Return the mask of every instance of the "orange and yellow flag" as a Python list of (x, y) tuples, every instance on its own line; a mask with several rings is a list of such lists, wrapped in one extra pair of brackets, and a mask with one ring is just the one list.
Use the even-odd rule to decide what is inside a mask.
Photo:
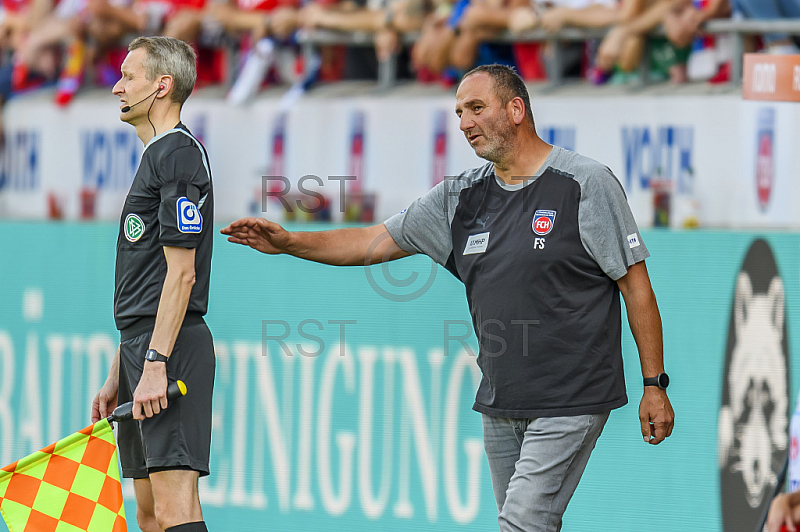
[(110, 422), (102, 420), (0, 470), (0, 512), (11, 532), (127, 532), (117, 458), (117, 450)]

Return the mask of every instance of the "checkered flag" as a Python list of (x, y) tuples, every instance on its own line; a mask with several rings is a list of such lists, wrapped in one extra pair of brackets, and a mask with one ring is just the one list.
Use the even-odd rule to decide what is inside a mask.
[(0, 470), (0, 510), (10, 532), (127, 532), (120, 480), (116, 445), (109, 420), (102, 420)]

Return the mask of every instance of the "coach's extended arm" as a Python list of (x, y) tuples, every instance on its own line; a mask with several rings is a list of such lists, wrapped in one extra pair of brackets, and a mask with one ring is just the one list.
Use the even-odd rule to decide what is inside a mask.
[(243, 218), (222, 229), (221, 233), (228, 236), (228, 241), (247, 246), (267, 254), (289, 254), (306, 260), (339, 266), (350, 266), (374, 264), (398, 259), (410, 255), (395, 243), (384, 224), (380, 224), (363, 228), (345, 228), (325, 231), (309, 232), (288, 232), (278, 224), (262, 218)]

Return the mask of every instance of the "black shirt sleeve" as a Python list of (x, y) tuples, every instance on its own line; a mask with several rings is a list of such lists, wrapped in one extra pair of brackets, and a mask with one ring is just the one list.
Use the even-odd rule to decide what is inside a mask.
[(189, 249), (196, 248), (200, 240), (204, 222), (199, 209), (204, 198), (200, 195), (208, 181), (208, 175), (200, 149), (194, 146), (185, 146), (176, 149), (165, 157), (159, 166), (160, 202), (158, 216), (160, 228), (159, 242), (163, 246), (181, 247)]

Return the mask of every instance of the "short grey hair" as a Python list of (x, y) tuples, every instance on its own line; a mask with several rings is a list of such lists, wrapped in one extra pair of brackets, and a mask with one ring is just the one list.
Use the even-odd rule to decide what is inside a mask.
[(493, 82), (495, 93), (503, 106), (516, 97), (520, 97), (523, 101), (525, 109), (525, 114), (530, 130), (535, 132), (535, 124), (528, 91), (524, 81), (513, 67), (494, 63), (490, 65), (481, 65), (469, 71), (462, 77), (462, 81), (473, 74), (482, 73), (489, 75)]
[(144, 61), (146, 77), (150, 82), (162, 75), (170, 75), (173, 79), (173, 90), (171, 94), (172, 100), (182, 106), (192, 92), (195, 84), (197, 75), (196, 66), (196, 55), (191, 46), (180, 40), (169, 37), (155, 36), (157, 37), (139, 37), (132, 41), (128, 47), (129, 52), (141, 48), (147, 52)]

